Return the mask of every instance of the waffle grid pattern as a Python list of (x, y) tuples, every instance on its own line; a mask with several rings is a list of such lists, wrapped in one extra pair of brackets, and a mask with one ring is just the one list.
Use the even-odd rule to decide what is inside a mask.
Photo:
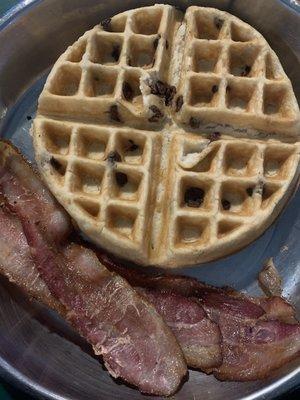
[(47, 152), (51, 155), (51, 179), (54, 184), (59, 186), (57, 196), (62, 192), (67, 203), (72, 203), (76, 206), (76, 210), (93, 224), (99, 232), (103, 229), (115, 232), (122, 236), (123, 240), (127, 239), (127, 245), (133, 248), (144, 245), (143, 227), (147, 224), (147, 214), (143, 212), (147, 207), (151, 194), (151, 181), (155, 170), (154, 157), (159, 148), (160, 139), (155, 132), (140, 131), (124, 128), (111, 128), (78, 124), (55, 122), (51, 120), (43, 120), (39, 127), (40, 139)]
[[(270, 144), (262, 142), (245, 140), (220, 140), (211, 143), (207, 140), (178, 134), (174, 139), (175, 143), (173, 150), (175, 154), (170, 169), (175, 171), (172, 185), (174, 186), (170, 219), (174, 224), (170, 226), (169, 241), (174, 256), (178, 257), (181, 253), (186, 259), (190, 256), (191, 250), (196, 251), (207, 249), (205, 257), (211, 258), (211, 252), (215, 251), (216, 240), (221, 240), (234, 231), (249, 229), (249, 225), (253, 224), (253, 219), (258, 218), (262, 221), (268, 216), (270, 207), (279, 202), (286, 189), (288, 180), (295, 172), (298, 154), (295, 146), (288, 144)], [(201, 190), (201, 198), (198, 204), (189, 204), (186, 195), (191, 188), (197, 188)], [(194, 157), (188, 162), (190, 156)]]
[(209, 10), (190, 7), (186, 14), (187, 32), (185, 59), (185, 65), (182, 70), (181, 83), (181, 90), (184, 100), (184, 104), (178, 121), (189, 124), (191, 117), (198, 118), (202, 125), (211, 120), (212, 113), (216, 122), (224, 123), (251, 126), (256, 129), (280, 131), (284, 132), (291, 128), (299, 118), (299, 112), (298, 105), (293, 93), (291, 85), (284, 72), (276, 55), (270, 48), (263, 37), (244, 23), (227, 14), (221, 13), (213, 13)]
[[(166, 65), (170, 56), (172, 29), (167, 30), (163, 27), (173, 27), (175, 23), (170, 7), (156, 7), (147, 9), (147, 24), (144, 23), (143, 13), (139, 11), (122, 14), (113, 18), (106, 29), (99, 25), (76, 42), (62, 57), (58, 65), (51, 74), (46, 84), (43, 97), (39, 104), (41, 111), (45, 106), (45, 112), (49, 114), (54, 113), (72, 115), (76, 114), (84, 119), (89, 117), (103, 123), (119, 122), (136, 127), (148, 125), (148, 129), (153, 129), (153, 123), (148, 123), (149, 111), (144, 106), (140, 85), (140, 80), (144, 73), (156, 74), (163, 79)], [(109, 109), (118, 103), (118, 114), (113, 116)], [(129, 83), (130, 89), (125, 89)]]
[[(175, 267), (213, 260), (235, 251), (255, 239), (274, 220), (293, 191), (299, 174), (299, 143), (295, 137), (289, 136), (300, 113), (290, 84), (277, 57), (260, 34), (246, 24), (234, 17), (214, 9), (191, 7), (187, 10), (183, 24), (181, 14), (170, 6), (156, 5), (119, 14), (88, 32), (62, 55), (51, 72), (39, 101), (38, 115), (34, 123), (34, 143), (39, 169), (54, 194), (89, 238), (117, 255), (144, 265)], [(158, 79), (171, 85), (175, 83), (177, 90), (172, 107), (166, 106), (163, 99), (145, 90), (144, 83), (150, 79)], [(232, 133), (213, 139), (200, 129), (211, 118), (215, 126), (242, 126), (238, 139), (232, 127)], [(263, 139), (248, 134), (247, 127), (264, 128), (272, 132), (274, 120), (282, 139), (271, 134)], [(164, 118), (151, 122), (149, 110), (154, 104)], [(177, 38), (177, 34), (186, 22), (185, 36)], [(177, 111), (178, 98), (183, 94), (183, 106)]]

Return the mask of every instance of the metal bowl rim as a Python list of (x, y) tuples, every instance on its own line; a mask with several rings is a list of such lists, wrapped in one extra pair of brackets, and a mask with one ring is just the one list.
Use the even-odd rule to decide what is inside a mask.
[(279, 0), (282, 2), (286, 5), (294, 10), (299, 13), (300, 13), (300, 3), (295, 3), (294, 1), (290, 0)]

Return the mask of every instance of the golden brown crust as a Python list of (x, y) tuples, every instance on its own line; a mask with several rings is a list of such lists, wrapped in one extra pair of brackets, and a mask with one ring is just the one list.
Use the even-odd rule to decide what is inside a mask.
[[(235, 252), (262, 234), (278, 215), (295, 189), (299, 174), (299, 109), (289, 80), (275, 54), (261, 35), (251, 27), (230, 14), (210, 8), (190, 7), (184, 16), (169, 6), (157, 5), (118, 14), (108, 23), (88, 31), (60, 57), (49, 76), (41, 96), (33, 134), (37, 163), (42, 176), (52, 192), (70, 214), (78, 226), (91, 240), (119, 256), (143, 265), (155, 265), (174, 268), (213, 260)], [(172, 107), (168, 105), (173, 94), (172, 84), (177, 90)], [(168, 84), (157, 87), (157, 79)]]

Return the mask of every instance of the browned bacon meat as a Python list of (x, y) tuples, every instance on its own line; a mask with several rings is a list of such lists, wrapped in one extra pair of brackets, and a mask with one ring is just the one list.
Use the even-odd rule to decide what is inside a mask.
[(279, 320), (279, 321), (293, 324), (297, 323), (295, 316), (295, 310), (292, 305), (282, 298), (277, 296), (271, 297), (263, 297), (257, 299), (258, 303), (263, 309), (268, 319)]
[(158, 312), (164, 319), (175, 335), (182, 349), (188, 365), (195, 368), (208, 372), (214, 367), (220, 366), (222, 361), (220, 343), (221, 339), (218, 325), (208, 318), (203, 308), (198, 302), (175, 293), (168, 291), (164, 291), (156, 289), (138, 288), (138, 291), (149, 301), (153, 304)]
[(124, 267), (121, 262), (117, 261), (106, 253), (96, 248), (95, 250), (99, 259), (107, 268), (120, 274), (134, 286), (139, 287), (144, 287), (152, 289), (170, 290), (175, 293), (180, 294), (186, 297), (197, 297), (197, 293), (200, 288), (207, 289), (208, 286), (198, 281), (197, 279), (179, 275), (162, 274), (156, 275), (152, 275), (144, 273), (137, 269)]
[(31, 256), (30, 249), (22, 229), (21, 224), (15, 215), (12, 214), (5, 206), (4, 199), (0, 195), (0, 202), (1, 206), (0, 211), (0, 230), (1, 234), (0, 239), (0, 272), (7, 277), (11, 282), (15, 283), (22, 288), (25, 292), (46, 305), (62, 313), (63, 308), (61, 304), (54, 299), (43, 280), (39, 277)]
[(16, 202), (26, 210), (28, 218), (33, 222), (40, 225), (44, 231), (51, 239), (55, 239), (57, 243), (68, 236), (72, 230), (69, 216), (57, 202), (28, 164), (23, 160), (21, 155), (7, 143), (1, 141), (0, 146), (0, 152), (2, 157), (2, 168), (0, 168), (0, 183), (3, 191), (7, 199), (12, 203)]
[(211, 320), (218, 324), (221, 334), (221, 344), (222, 364), (213, 368), (214, 375), (220, 380), (235, 380), (242, 381), (260, 379), (266, 377), (275, 369), (300, 355), (300, 325), (296, 322), (294, 308), (280, 297), (260, 298), (255, 299), (242, 294), (231, 289), (224, 289), (207, 286), (193, 278), (181, 276), (167, 275), (150, 276), (147, 274), (143, 274), (136, 270), (123, 267), (101, 252), (97, 252), (99, 258), (109, 269), (117, 271), (133, 285), (160, 290), (166, 290), (195, 299), (200, 303)]
[[(292, 307), (282, 300), (277, 298), (269, 299), (262, 299), (255, 302), (235, 292), (219, 289), (209, 288), (209, 290), (199, 290), (198, 297), (208, 314), (219, 326), (222, 337), (222, 354), (223, 360), (222, 365), (214, 370), (215, 377), (224, 380), (237, 380), (241, 381), (261, 379), (269, 375), (271, 371), (281, 366), (293, 358), (300, 354), (300, 325), (282, 322), (282, 311), (284, 310), (286, 317), (291, 318)], [(279, 309), (277, 313), (273, 312), (276, 305)]]
[[(172, 290), (172, 285), (168, 286), (168, 275), (151, 276), (129, 268), (123, 268), (120, 263), (116, 263), (107, 254), (98, 250), (97, 253), (100, 260), (111, 270), (117, 272), (130, 282), (134, 286), (153, 304), (158, 312), (165, 320), (175, 335), (183, 350), (188, 365), (206, 372), (210, 372), (212, 368), (217, 367), (221, 364), (222, 360), (220, 343), (221, 344), (220, 332), (216, 323), (209, 319), (201, 304), (193, 298), (185, 296), (187, 290)], [(189, 278), (184, 279), (185, 286), (189, 282)], [(173, 276), (171, 282), (176, 282), (176, 276)], [(199, 285), (199, 281), (194, 281)], [(177, 289), (181, 288), (180, 284)]]
[[(6, 154), (2, 147), (0, 175), (0, 193), (5, 199), (3, 211), (0, 215), (1, 223), (4, 229), (0, 238), (1, 246), (11, 253), (17, 249), (22, 251), (22, 256), (17, 258), (13, 255), (9, 258), (3, 260), (2, 272), (27, 291), (26, 272), (15, 272), (13, 264), (17, 259), (20, 268), (32, 272), (32, 284), (28, 291), (49, 304), (49, 295), (61, 304), (64, 315), (77, 331), (91, 343), (96, 354), (101, 354), (110, 373), (115, 377), (119, 377), (136, 386), (143, 392), (161, 395), (171, 395), (177, 388), (186, 372), (186, 364), (181, 350), (174, 336), (152, 305), (144, 300), (123, 278), (107, 270), (98, 260), (93, 252), (75, 244), (57, 246), (57, 234), (62, 231), (52, 220), (50, 233), (45, 231), (46, 225), (40, 198), (34, 194), (27, 183), (31, 176), (27, 176), (23, 186), (23, 176), (15, 174), (3, 161)], [(13, 242), (14, 248), (9, 247), (9, 239), (2, 240), (6, 235), (6, 220), (11, 222), (11, 232), (18, 232), (18, 238)], [(20, 157), (16, 155), (15, 162), (24, 164)], [(38, 209), (41, 213), (41, 219), (38, 219)], [(61, 224), (61, 217), (56, 220)], [(26, 173), (32, 174), (29, 168)]]
[[(174, 332), (183, 349), (189, 365), (213, 372), (221, 380), (249, 380), (263, 378), (272, 371), (300, 354), (300, 327), (295, 318), (294, 308), (283, 299), (275, 296), (271, 297), (252, 298), (230, 289), (221, 289), (206, 285), (192, 278), (170, 275), (151, 276), (123, 267), (102, 253), (98, 252), (98, 259), (112, 271), (116, 271), (136, 287), (140, 294), (154, 305), (155, 309), (146, 302), (119, 276), (108, 271), (98, 260), (92, 251), (75, 244), (58, 245), (69, 233), (69, 219), (53, 199), (29, 168), (9, 147), (9, 158), (5, 148), (4, 157), (0, 158), (0, 187), (1, 194), (0, 227), (5, 234), (0, 237), (0, 257), (1, 271), (33, 296), (59, 311), (93, 346), (96, 353), (101, 353), (110, 372), (138, 386), (142, 391), (158, 394), (168, 394), (175, 390), (185, 372), (185, 367), (181, 353), (173, 336), (159, 317), (155, 310), (159, 312)], [(0, 154), (4, 148), (0, 143)]]
[(262, 379), (268, 376), (272, 371), (286, 363), (290, 360), (300, 355), (300, 329), (299, 324), (289, 324), (281, 322), (277, 320), (266, 320), (262, 319), (254, 320), (249, 320), (234, 318), (228, 320), (228, 316), (223, 315), (219, 320), (219, 326), (223, 337), (222, 348), (223, 364), (213, 372), (218, 379), (225, 380), (235, 380), (242, 381)]
[(259, 274), (258, 276), (258, 280), (263, 291), (269, 296), (280, 296), (282, 292), (281, 284), (282, 285), (281, 279), (277, 270), (273, 262), (272, 258), (268, 259), (270, 260), (267, 260), (263, 268)]

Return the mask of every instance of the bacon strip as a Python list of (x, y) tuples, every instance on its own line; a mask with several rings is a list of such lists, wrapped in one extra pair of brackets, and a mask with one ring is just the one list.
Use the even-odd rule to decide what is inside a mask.
[(1, 205), (0, 212), (0, 230), (1, 234), (0, 241), (0, 272), (8, 278), (12, 282), (19, 286), (28, 294), (49, 307), (54, 309), (63, 315), (63, 308), (61, 304), (54, 299), (43, 280), (40, 277), (36, 269), (32, 259), (29, 247), (20, 222), (5, 206), (4, 199), (0, 195), (0, 201)]
[(221, 365), (222, 361), (220, 344), (221, 340), (220, 332), (217, 324), (216, 324), (208, 318), (203, 308), (198, 302), (175, 293), (155, 289), (137, 288), (138, 291), (155, 307), (158, 312), (164, 319), (173, 332), (179, 343), (183, 351), (187, 364), (191, 367), (199, 369), (205, 372), (209, 372), (214, 367)]
[[(22, 268), (33, 271), (33, 264), (35, 268), (35, 283), (39, 277), (46, 287), (42, 285), (36, 296), (47, 303), (49, 294), (61, 305), (66, 318), (79, 333), (91, 343), (96, 354), (101, 354), (110, 373), (115, 377), (121, 377), (126, 381), (138, 387), (142, 392), (161, 395), (169, 395), (175, 392), (187, 370), (182, 352), (174, 336), (154, 308), (132, 289), (126, 281), (118, 275), (107, 270), (98, 260), (92, 251), (75, 244), (58, 246), (54, 232), (59, 233), (60, 229), (45, 232), (45, 221), (41, 214), (41, 222), (37, 224), (38, 212), (42, 207), (39, 199), (17, 175), (7, 172), (5, 163), (0, 169), (0, 191), (5, 198), (5, 204), (11, 212), (1, 212), (0, 218), (3, 225), (8, 217), (21, 238), (14, 244), (19, 244), (27, 258), (27, 264), (21, 263)], [(23, 276), (15, 272), (12, 265), (13, 259), (2, 260), (2, 271), (22, 287), (27, 289), (25, 271)], [(4, 244), (1, 236), (1, 246)], [(2, 233), (6, 232), (5, 225)], [(32, 288), (33, 293), (37, 287)]]
[(264, 266), (260, 273), (259, 272), (258, 279), (259, 283), (262, 289), (266, 294), (266, 295), (271, 296), (273, 295), (280, 296), (282, 292), (282, 284), (281, 279), (277, 270), (273, 262), (273, 261), (272, 257), (270, 259), (266, 261)]
[[(58, 241), (63, 241), (69, 230), (68, 218), (46, 191), (44, 196), (33, 192), (29, 177), (30, 169), (26, 166), (26, 179), (23, 185), (22, 163), (17, 156), (10, 158), (4, 168), (0, 169), (0, 187), (5, 194), (4, 205), (0, 210), (0, 228), (7, 233), (0, 240), (2, 272), (33, 296), (59, 311), (93, 346), (96, 353), (101, 353), (110, 372), (138, 386), (143, 392), (163, 394), (177, 386), (184, 373), (183, 363), (179, 361), (177, 343), (157, 315), (154, 309), (128, 286), (124, 280), (101, 265), (93, 252), (81, 246), (73, 244), (58, 246)], [(241, 294), (231, 289), (214, 288), (189, 277), (163, 275), (151, 276), (123, 267), (99, 251), (98, 258), (112, 271), (116, 271), (134, 285), (142, 296), (152, 303), (174, 332), (190, 365), (208, 372), (213, 371), (216, 377), (223, 380), (249, 380), (262, 378), (269, 375), (272, 371), (300, 354), (300, 332), (293, 307), (280, 297), (260, 298), (255, 299)], [(156, 350), (155, 345), (149, 338), (153, 336), (172, 352), (177, 347), (176, 363), (172, 365), (175, 369), (166, 371), (172, 360), (161, 362), (164, 356), (162, 348)], [(55, 215), (57, 209), (62, 217), (53, 218), (48, 232), (47, 215)], [(27, 280), (27, 275), (33, 279), (30, 285)], [(165, 382), (166, 376), (168, 380), (174, 378), (173, 382)], [(127, 333), (132, 341), (127, 341)], [(162, 340), (160, 329), (164, 332)], [(36, 182), (37, 187), (43, 184)]]
[[(178, 285), (178, 290), (173, 290), (171, 282), (177, 282), (177, 277), (173, 275), (168, 286), (168, 275), (151, 276), (129, 268), (122, 267), (120, 263), (115, 263), (106, 253), (96, 250), (99, 260), (109, 269), (118, 273), (127, 280), (154, 305), (156, 309), (164, 319), (175, 335), (183, 350), (187, 363), (191, 367), (196, 368), (208, 373), (211, 372), (212, 368), (217, 367), (222, 363), (220, 330), (217, 324), (209, 319), (201, 304), (193, 298), (187, 296), (189, 289), (184, 287), (190, 283), (194, 283), (193, 279), (178, 277), (181, 283), (182, 278), (185, 285)], [(195, 281), (197, 285), (203, 285), (196, 281)]]
[(274, 370), (300, 355), (300, 325), (296, 321), (294, 308), (280, 297), (261, 298), (253, 299), (231, 289), (223, 289), (205, 285), (193, 278), (181, 276), (167, 275), (150, 276), (135, 270), (122, 267), (120, 263), (115, 262), (105, 254), (98, 251), (98, 257), (110, 270), (114, 270), (127, 279), (132, 285), (161, 290), (165, 290), (191, 298), (196, 299), (203, 307), (209, 318), (219, 326), (222, 338), (221, 342), (222, 364), (214, 366), (212, 370), (217, 379), (226, 380), (246, 381), (265, 378)]
[(26, 211), (26, 215), (33, 223), (40, 224), (48, 238), (59, 243), (70, 235), (72, 228), (70, 218), (63, 208), (61, 207), (29, 165), (15, 149), (7, 143), (0, 141), (0, 151), (1, 155), (5, 161), (5, 167), (0, 168), (0, 182), (2, 189), (6, 197), (11, 203), (18, 202)]
[(231, 380), (244, 381), (262, 379), (268, 377), (272, 371), (280, 367), (300, 355), (300, 328), (299, 324), (289, 324), (283, 323), (277, 320), (249, 320), (233, 318), (228, 321), (228, 316), (223, 315), (218, 322), (223, 338), (222, 350), (223, 360), (222, 365), (214, 370), (214, 375), (221, 380)]

